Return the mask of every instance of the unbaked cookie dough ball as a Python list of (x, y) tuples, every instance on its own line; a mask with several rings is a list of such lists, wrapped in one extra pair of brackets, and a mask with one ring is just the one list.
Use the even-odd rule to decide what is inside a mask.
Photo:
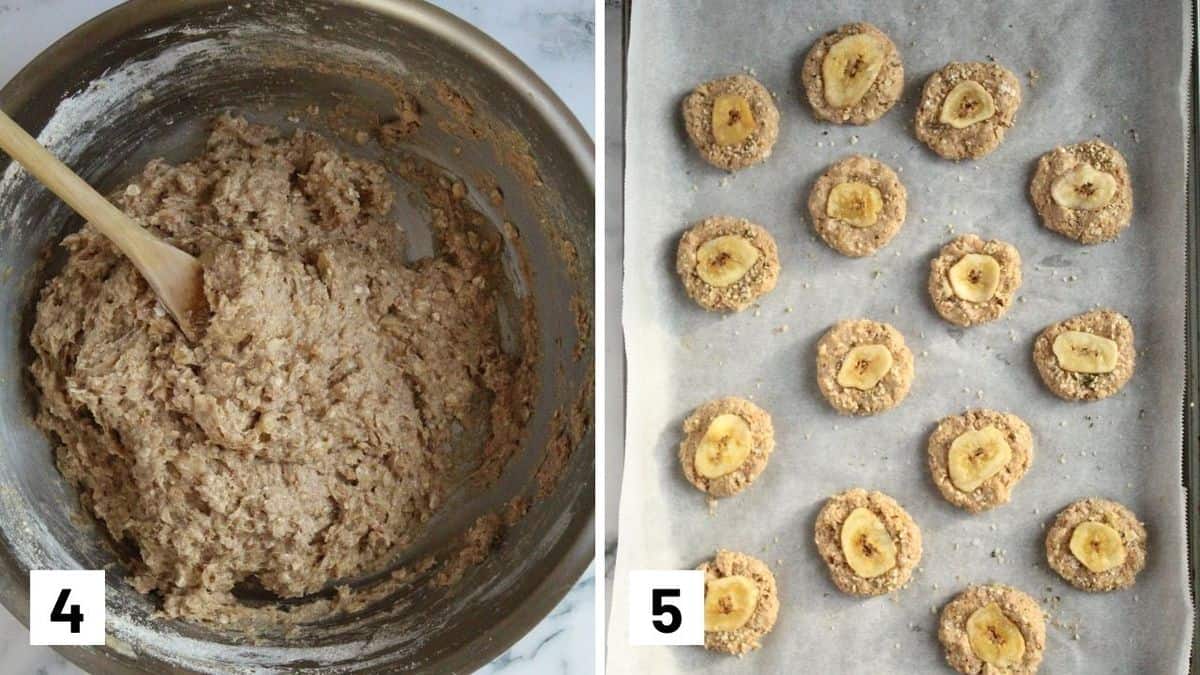
[(781, 270), (775, 241), (766, 229), (745, 219), (727, 216), (713, 216), (697, 223), (682, 236), (677, 251), (677, 269), (688, 295), (704, 308), (713, 311), (740, 311), (774, 288)]
[(974, 409), (961, 414), (945, 417), (938, 424), (928, 440), (928, 465), (933, 480), (947, 501), (972, 513), (977, 513), (1008, 502), (1013, 488), (1027, 472), (1033, 460), (1033, 438), (1029, 426), (1015, 415), (984, 409)]
[(871, 255), (890, 241), (900, 230), (905, 220), (908, 193), (894, 171), (878, 160), (854, 154), (829, 167), (815, 182), (808, 198), (808, 207), (815, 230), (830, 247), (846, 256), (859, 257)]
[(1007, 675), (1035, 675), (1042, 660), (1046, 642), (1044, 613), (1036, 601), (1024, 592), (1004, 585), (974, 585), (960, 593), (943, 608), (939, 624), (938, 637), (943, 646), (948, 664), (958, 672), (967, 675), (978, 675), (986, 673), (1003, 673)]
[(1045, 384), (1055, 395), (1068, 400), (1099, 400), (1115, 394), (1126, 384), (1133, 374), (1135, 366), (1134, 331), (1130, 321), (1124, 316), (1108, 309), (1098, 309), (1074, 316), (1046, 328), (1034, 342), (1033, 359)]
[(863, 125), (878, 119), (896, 103), (902, 91), (904, 74), (901, 58), (894, 44), (886, 34), (871, 24), (861, 22), (844, 25), (819, 39), (808, 53), (803, 65), (801, 79), (816, 118), (830, 122)]
[(1022, 98), (1020, 82), (1011, 71), (995, 63), (972, 62), (966, 63), (952, 62), (930, 76), (925, 84), (915, 118), (914, 130), (918, 139), (943, 158), (954, 160), (980, 158), (992, 152), (1002, 141), (1007, 130), (1013, 126)]
[(779, 609), (779, 601), (775, 578), (767, 566), (757, 559), (742, 553), (720, 550), (714, 559), (699, 566), (705, 577), (704, 618), (705, 622), (705, 648), (739, 656), (760, 647), (762, 638), (771, 631), (776, 621)]
[(1048, 563), (1061, 577), (1073, 586), (1086, 591), (1101, 592), (1126, 588), (1134, 584), (1136, 575), (1144, 568), (1147, 554), (1147, 533), (1144, 526), (1130, 510), (1116, 502), (1098, 498), (1090, 498), (1077, 501), (1062, 510), (1047, 533), (1045, 543)]
[(841, 414), (870, 415), (889, 409), (899, 404), (908, 394), (914, 375), (914, 361), (901, 333), (888, 323), (862, 319), (839, 322), (822, 337), (817, 346), (817, 373), (819, 389), (831, 405)]
[(686, 130), (693, 143), (707, 162), (719, 168), (733, 171), (760, 163), (768, 158), (777, 139), (779, 130), (779, 114), (769, 91), (755, 79), (747, 75), (739, 74), (703, 83), (685, 98), (682, 107)]
[(1045, 227), (1086, 245), (1113, 240), (1129, 226), (1133, 208), (1133, 195), (1129, 171), (1125, 159), (1116, 149), (1100, 140), (1091, 141), (1054, 149), (1041, 157), (1030, 185), (1031, 199)]
[(962, 235), (945, 244), (931, 263), (928, 288), (935, 309), (946, 320), (958, 326), (967, 327), (993, 321), (1004, 315), (1011, 306), (1022, 280), (1020, 256), (1016, 248), (1005, 242), (997, 240), (986, 241), (975, 235)]
[(815, 527), (815, 542), (819, 553), (827, 565), (834, 585), (845, 593), (863, 596), (881, 595), (901, 588), (907, 584), (922, 555), (921, 531), (907, 512), (892, 498), (880, 492), (869, 492), (859, 487), (830, 497), (818, 515)]
[(683, 472), (688, 481), (698, 489), (714, 497), (727, 497), (742, 491), (765, 469), (774, 447), (773, 425), (770, 415), (750, 401), (736, 397), (727, 397), (702, 404), (683, 423), (684, 438), (679, 447), (679, 457)]

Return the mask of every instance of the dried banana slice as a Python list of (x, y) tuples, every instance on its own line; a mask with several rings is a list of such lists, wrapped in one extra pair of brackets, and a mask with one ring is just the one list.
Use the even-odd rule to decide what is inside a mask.
[(818, 385), (822, 393), (834, 408), (843, 414), (870, 415), (889, 409), (899, 404), (908, 394), (914, 376), (913, 357), (902, 335), (890, 324), (861, 319), (840, 322), (830, 329), (817, 344), (817, 371)]
[(882, 195), (878, 189), (866, 183), (854, 181), (837, 184), (830, 192), (826, 208), (827, 215), (855, 227), (866, 228), (874, 226), (877, 222), (883, 206)]
[(732, 93), (718, 95), (713, 103), (712, 122), (713, 135), (716, 143), (721, 146), (728, 146), (738, 144), (742, 142), (755, 132), (757, 125), (750, 103), (744, 96)]
[(882, 521), (872, 512), (865, 508), (860, 507), (853, 510), (842, 524), (841, 533), (841, 546), (848, 565), (858, 576), (868, 579), (876, 577), (896, 567), (896, 546)]
[(686, 418), (683, 425), (684, 437), (679, 446), (680, 465), (686, 479), (698, 489), (713, 497), (729, 497), (747, 488), (765, 468), (774, 447), (773, 428), (770, 415), (753, 403), (738, 397), (726, 397), (702, 404)]
[(1068, 400), (1099, 400), (1115, 394), (1130, 380), (1135, 368), (1134, 330), (1128, 319), (1119, 313), (1105, 309), (1098, 309), (1069, 318), (1044, 329), (1034, 342), (1033, 358), (1044, 383), (1055, 395)]
[(754, 580), (741, 574), (710, 580), (705, 587), (704, 616), (705, 631), (730, 631), (739, 629), (747, 623), (757, 607), (759, 592)]
[(1085, 142), (1056, 148), (1040, 157), (1029, 188), (1032, 201), (1045, 227), (1084, 244), (1095, 244), (1115, 239), (1130, 226), (1133, 208), (1133, 189), (1128, 166), (1124, 158), (1114, 147), (1100, 140), (1090, 140)]
[(1110, 373), (1117, 367), (1119, 348), (1116, 342), (1105, 337), (1086, 332), (1069, 330), (1059, 333), (1053, 343), (1053, 351), (1061, 368), (1072, 372), (1093, 374)]
[(808, 198), (808, 208), (815, 230), (830, 247), (847, 256), (856, 257), (871, 255), (884, 246), (900, 231), (906, 215), (907, 193), (896, 172), (877, 160), (859, 154), (842, 159), (828, 168), (814, 184)]
[(901, 94), (904, 73), (900, 55), (894, 43), (879, 28), (867, 23), (850, 23), (842, 26), (820, 38), (808, 52), (802, 67), (801, 80), (814, 114), (818, 119), (840, 124), (867, 124), (879, 118), (895, 104)]
[(702, 477), (712, 479), (726, 475), (741, 467), (753, 450), (753, 437), (749, 424), (737, 414), (724, 413), (715, 417), (709, 426), (695, 453), (695, 471)]
[(975, 585), (967, 588), (950, 601), (941, 612), (937, 636), (943, 646), (948, 664), (958, 672), (967, 675), (1008, 673), (1026, 675), (1036, 673), (1042, 660), (1046, 644), (1045, 614), (1034, 599), (1027, 594), (1009, 586), (999, 585)]
[(994, 296), (1001, 280), (1001, 265), (992, 255), (971, 253), (962, 257), (948, 272), (949, 281), (954, 292), (960, 299), (974, 303), (986, 302)]
[(858, 103), (876, 80), (887, 58), (886, 46), (872, 33), (860, 33), (843, 38), (832, 45), (822, 62), (825, 100), (834, 108), (844, 108)]
[(993, 602), (975, 611), (967, 620), (966, 629), (971, 649), (979, 659), (999, 669), (1007, 670), (1020, 665), (1024, 658), (1026, 649), (1025, 641), (1018, 626), (1009, 619), (997, 604)]
[(701, 245), (697, 251), (698, 264), (697, 273), (706, 283), (719, 288), (730, 286), (743, 278), (760, 257), (760, 253), (751, 242), (744, 237), (736, 235), (723, 235), (712, 239)]
[(994, 426), (989, 425), (979, 430), (972, 430), (962, 433), (952, 442), (948, 455), (948, 463), (950, 479), (957, 488), (965, 492), (971, 492), (978, 488), (982, 483), (1002, 470), (1012, 458), (1013, 452), (1003, 433)]
[(946, 97), (939, 118), (943, 124), (947, 124), (956, 129), (962, 129), (991, 118), (996, 112), (994, 100), (991, 94), (979, 83), (972, 80), (966, 80), (956, 85)]
[(1069, 544), (1070, 551), (1081, 563), (1091, 571), (1097, 573), (1108, 571), (1123, 564), (1126, 558), (1126, 549), (1119, 533), (1113, 528), (1103, 523), (1088, 521), (1080, 524), (1074, 529)]
[(874, 388), (892, 367), (894, 360), (890, 351), (885, 345), (875, 344), (853, 347), (843, 360), (837, 376), (837, 381), (840, 386), (853, 388), (866, 391)]
[(1102, 208), (1111, 202), (1117, 191), (1117, 181), (1111, 173), (1099, 171), (1087, 163), (1080, 163), (1057, 178), (1051, 185), (1051, 196), (1058, 205), (1070, 209), (1096, 210)]

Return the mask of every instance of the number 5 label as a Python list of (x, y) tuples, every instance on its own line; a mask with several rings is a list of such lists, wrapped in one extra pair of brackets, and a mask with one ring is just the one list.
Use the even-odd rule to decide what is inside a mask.
[(704, 641), (704, 583), (703, 572), (697, 570), (665, 571), (636, 570), (630, 572), (629, 592), (630, 622), (630, 645), (702, 645)]
[(84, 571), (78, 570), (32, 570), (30, 574), (30, 593), (29, 624), (31, 645), (105, 645), (105, 583), (103, 570)]

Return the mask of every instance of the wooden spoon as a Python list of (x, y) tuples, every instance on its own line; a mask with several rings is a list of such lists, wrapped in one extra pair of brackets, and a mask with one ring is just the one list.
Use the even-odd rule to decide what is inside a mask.
[(95, 228), (114, 243), (130, 260), (148, 283), (187, 338), (194, 342), (196, 321), (207, 309), (203, 288), (203, 270), (198, 260), (189, 254), (163, 241), (140, 226), (106, 199), (43, 147), (4, 112), (0, 110), (0, 147)]

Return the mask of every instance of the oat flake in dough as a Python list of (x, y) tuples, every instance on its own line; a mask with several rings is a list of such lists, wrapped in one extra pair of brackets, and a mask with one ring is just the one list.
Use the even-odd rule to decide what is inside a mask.
[(140, 592), (159, 591), (167, 616), (221, 620), (237, 608), (234, 585), (256, 583), (282, 597), (296, 597), (384, 565), (442, 503), (451, 483), (450, 441), (463, 429), (510, 437), (524, 415), (523, 400), (512, 401), (522, 364), (501, 350), (491, 275), (497, 262), (497, 245), (434, 219), (442, 249), (438, 256), (406, 265), (400, 231), (387, 217), (394, 195), (383, 166), (342, 156), (322, 137), (301, 131), (286, 140), (268, 128), (224, 116), (217, 120), (202, 157), (178, 166), (152, 161), (117, 201), (124, 211), (182, 248), (201, 255), (211, 316), (199, 342), (190, 345), (177, 331), (139, 275), (108, 241), (89, 227), (63, 240), (70, 259), (42, 291), (31, 341), (37, 355), (31, 369), (40, 394), (39, 425), (57, 438), (57, 465), (115, 541), (133, 545), (132, 582)]

